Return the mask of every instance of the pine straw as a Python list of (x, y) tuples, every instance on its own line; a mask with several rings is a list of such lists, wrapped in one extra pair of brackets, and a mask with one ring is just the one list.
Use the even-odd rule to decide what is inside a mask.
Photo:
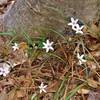
[[(97, 57), (94, 52), (96, 51), (100, 51), (100, 48), (96, 47), (95, 46), (95, 50), (90, 49), (91, 47), (91, 39), (93, 45), (97, 45), (99, 43), (100, 45), (100, 42), (96, 39), (88, 35), (82, 36), (72, 36), (66, 35), (67, 39), (66, 41), (62, 41), (59, 39), (54, 46), (55, 50), (54, 52), (49, 53), (45, 53), (45, 51), (38, 50), (37, 56), (32, 58), (33, 57), (28, 58), (23, 64), (20, 64), (16, 66), (12, 69), (10, 74), (6, 77), (5, 78), (1, 77), (0, 84), (0, 92), (5, 91), (4, 95), (7, 96), (7, 100), (69, 100), (69, 98), (75, 98), (75, 100), (86, 100), (88, 96), (88, 94), (80, 93), (76, 92), (81, 88), (85, 88), (90, 90), (91, 91), (95, 91), (97, 92), (100, 88), (100, 83), (97, 87), (93, 88), (93, 86), (89, 86), (88, 82), (87, 81), (88, 79), (92, 79), (96, 81), (97, 82), (99, 82), (100, 77), (99, 73), (100, 73), (99, 65), (100, 57), (100, 53)], [(77, 52), (84, 53), (88, 56), (90, 57), (85, 65), (79, 66), (77, 65), (78, 59), (77, 61), (76, 54)], [(43, 93), (41, 94), (40, 95), (38, 86), (42, 83), (40, 82), (43, 82), (48, 85), (47, 90), (46, 88), (47, 93)], [(93, 64), (96, 65), (96, 69), (92, 70)], [(71, 41), (70, 39), (71, 37)], [(92, 54), (92, 58), (91, 56)]]

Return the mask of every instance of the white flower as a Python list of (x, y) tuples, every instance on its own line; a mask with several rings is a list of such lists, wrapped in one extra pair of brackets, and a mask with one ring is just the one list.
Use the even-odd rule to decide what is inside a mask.
[(80, 55), (78, 54), (80, 53), (77, 53), (77, 57), (79, 61), (78, 64), (81, 65), (87, 61), (84, 59), (84, 54)]
[(55, 49), (52, 47), (53, 42), (51, 42), (48, 40), (45, 41), (47, 42), (42, 44), (44, 45), (43, 48), (46, 49), (46, 52), (49, 52), (50, 49), (53, 50)]
[(43, 81), (39, 87), (40, 91), (40, 93), (45, 92), (46, 93), (45, 87), (46, 89), (47, 85), (45, 85), (44, 86)]
[(9, 65), (6, 63), (5, 62), (1, 68), (0, 66), (0, 75), (7, 76), (5, 75), (9, 74), (10, 70), (10, 65)]
[(13, 47), (12, 45), (13, 51), (15, 51), (19, 49), (19, 47), (17, 43), (16, 43), (15, 42)]
[(77, 32), (76, 33), (84, 34), (83, 33), (82, 29), (85, 27), (83, 26), (80, 27), (78, 24), (74, 26), (72, 26), (72, 28), (73, 30)]
[(78, 19), (75, 20), (72, 16), (71, 18), (71, 22), (67, 24), (69, 25), (73, 27), (73, 26), (77, 24), (78, 20)]
[(83, 30), (84, 26), (79, 26), (78, 22), (77, 24), (78, 20), (78, 19), (75, 20), (72, 16), (71, 18), (71, 22), (67, 24), (73, 27), (71, 28), (77, 33), (83, 34), (82, 28)]

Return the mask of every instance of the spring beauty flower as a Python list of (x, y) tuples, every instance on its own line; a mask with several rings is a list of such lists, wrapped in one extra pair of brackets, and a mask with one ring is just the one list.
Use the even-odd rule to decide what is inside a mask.
[(70, 26), (72, 26), (72, 28), (76, 33), (83, 34), (82, 28), (83, 30), (84, 26), (80, 26), (78, 23), (79, 20), (77, 19), (75, 20), (72, 16), (71, 18), (71, 22), (67, 24)]
[(52, 48), (53, 42), (51, 42), (48, 40), (47, 39), (45, 44), (43, 41), (43, 45), (45, 45), (41, 48), (46, 49), (46, 52), (49, 52), (49, 50), (54, 50), (53, 46)]
[(80, 55), (81, 54), (77, 53), (77, 59), (79, 60), (78, 64), (81, 65), (87, 61), (84, 59), (85, 54), (84, 56), (84, 54)]
[(12, 45), (13, 51), (19, 50), (19, 45), (16, 43), (15, 42), (13, 47)]
[(71, 18), (71, 22), (69, 23), (68, 24), (68, 25), (73, 27), (73, 26), (77, 25), (78, 19), (75, 20), (72, 16)]
[(46, 89), (47, 85), (44, 85), (44, 83), (42, 81), (40, 86), (39, 87), (40, 91), (40, 95), (43, 91), (44, 92), (46, 93), (45, 87)]
[(84, 26), (81, 26), (77, 25), (72, 28), (77, 34), (83, 34), (82, 28), (83, 30)]

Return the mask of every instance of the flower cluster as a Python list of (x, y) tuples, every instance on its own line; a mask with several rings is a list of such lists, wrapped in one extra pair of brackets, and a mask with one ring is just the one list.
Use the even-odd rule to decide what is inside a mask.
[[(47, 54), (50, 50), (54, 51), (54, 48), (52, 46), (54, 42), (50, 42), (47, 38), (46, 42), (43, 42), (43, 47), (41, 48), (46, 49)], [(15, 44), (12, 46), (13, 51), (19, 50), (19, 45), (17, 43), (13, 43)]]
[[(10, 73), (11, 66), (7, 63), (5, 63), (7, 62), (3, 63), (2, 67), (0, 67), (0, 77), (1, 75), (5, 77), (6, 76)], [(19, 50), (19, 47), (17, 43), (13, 43), (15, 44), (12, 46), (13, 51)]]
[(77, 19), (73, 19), (75, 18), (71, 17), (71, 22), (67, 24), (70, 26), (72, 26), (72, 29), (78, 34), (83, 34), (82, 28), (83, 30), (84, 26), (80, 26), (78, 23), (79, 20)]

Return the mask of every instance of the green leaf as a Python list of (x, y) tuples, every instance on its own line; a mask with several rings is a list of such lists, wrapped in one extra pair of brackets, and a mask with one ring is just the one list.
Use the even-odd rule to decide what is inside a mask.
[(43, 46), (43, 42), (45, 42), (45, 37), (41, 37), (38, 42), (38, 48), (42, 48)]
[(0, 35), (4, 35), (13, 36), (16, 34), (13, 32), (0, 32)]
[(24, 37), (29, 45), (33, 45), (33, 41), (32, 40), (28, 34), (29, 33), (24, 32), (22, 33)]
[(37, 94), (35, 93), (31, 96), (31, 100), (38, 100), (36, 98)]
[(64, 87), (65, 82), (68, 78), (68, 75), (67, 77), (65, 76), (61, 83), (59, 88), (55, 94), (54, 96), (54, 100), (59, 100), (60, 93), (61, 93)]
[(85, 84), (82, 84), (76, 87), (76, 88), (69, 92), (67, 96), (66, 95), (66, 100), (70, 100), (71, 97), (75, 95), (75, 93)]

